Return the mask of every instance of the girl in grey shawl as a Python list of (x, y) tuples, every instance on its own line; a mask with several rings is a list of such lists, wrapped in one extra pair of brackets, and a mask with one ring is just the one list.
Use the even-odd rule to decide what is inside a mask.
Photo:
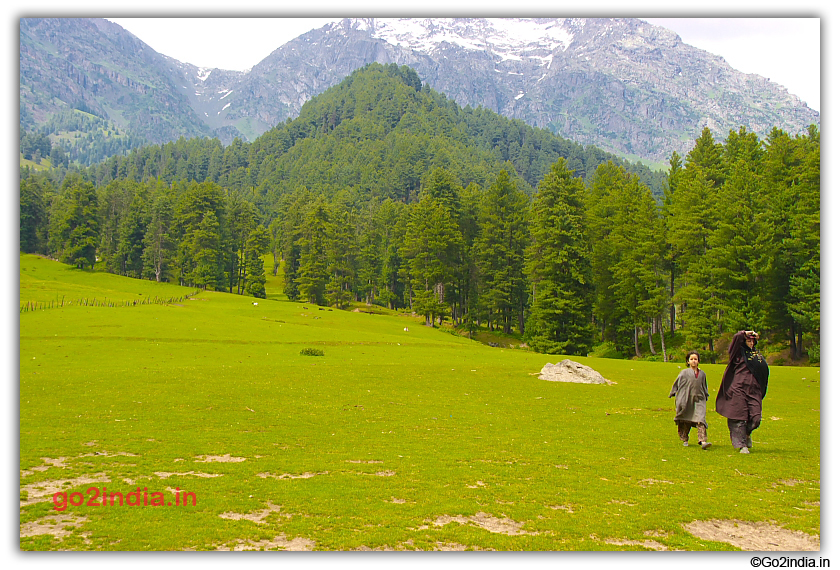
[(712, 446), (707, 440), (706, 405), (709, 395), (705, 373), (699, 369), (699, 354), (695, 351), (690, 351), (686, 356), (686, 362), (689, 368), (681, 371), (673, 385), (669, 397), (675, 397), (676, 415), (674, 419), (678, 429), (678, 434), (684, 446), (689, 446), (689, 434), (692, 427), (697, 427), (698, 442), (704, 450)]

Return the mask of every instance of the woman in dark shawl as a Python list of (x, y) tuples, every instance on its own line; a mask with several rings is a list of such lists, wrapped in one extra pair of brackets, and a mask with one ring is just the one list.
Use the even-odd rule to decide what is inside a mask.
[(751, 433), (758, 428), (761, 420), (762, 402), (767, 392), (769, 370), (765, 359), (755, 348), (759, 335), (753, 331), (741, 331), (735, 334), (729, 346), (729, 359), (716, 400), (716, 411), (727, 419), (732, 445), (742, 453), (747, 454), (752, 446)]

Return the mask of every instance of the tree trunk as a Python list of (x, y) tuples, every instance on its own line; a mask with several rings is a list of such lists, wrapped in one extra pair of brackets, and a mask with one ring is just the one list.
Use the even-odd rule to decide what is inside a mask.
[(801, 359), (803, 355), (803, 348), (802, 343), (803, 339), (803, 335), (801, 325), (797, 331), (797, 359)]
[(649, 335), (648, 333), (649, 346), (651, 353), (654, 357), (656, 354), (652, 340), (654, 333), (654, 320), (649, 318)]
[(789, 339), (790, 349), (790, 355), (792, 359), (797, 358), (796, 353), (797, 346), (796, 345), (796, 335), (795, 322), (791, 319), (790, 328), (790, 335)]
[(662, 323), (662, 316), (658, 316), (660, 325), (659, 328), (661, 346), (663, 357), (663, 362), (668, 362), (668, 355), (667, 355), (663, 328)]
[(641, 356), (638, 339), (638, 327), (634, 325), (634, 343), (635, 353), (637, 357), (641, 357)]

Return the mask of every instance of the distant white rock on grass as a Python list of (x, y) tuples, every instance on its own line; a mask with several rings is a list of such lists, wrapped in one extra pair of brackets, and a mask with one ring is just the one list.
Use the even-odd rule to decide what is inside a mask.
[(616, 384), (605, 378), (591, 367), (567, 359), (555, 364), (548, 363), (542, 368), (539, 378), (543, 380), (561, 382), (585, 383), (590, 384)]

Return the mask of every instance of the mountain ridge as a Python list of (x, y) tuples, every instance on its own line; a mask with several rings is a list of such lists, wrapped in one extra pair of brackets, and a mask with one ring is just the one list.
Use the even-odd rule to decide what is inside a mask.
[[(37, 119), (47, 113), (27, 91), (56, 89), (32, 79), (32, 69), (46, 62), (52, 84), (64, 86), (56, 98), (70, 106), (81, 103), (124, 126), (133, 120), (151, 142), (163, 142), (182, 136), (216, 136), (226, 145), (236, 136), (250, 141), (280, 122), (296, 117), (304, 102), (368, 63), (410, 65), (424, 82), (464, 106), (481, 106), (584, 144), (591, 144), (625, 157), (664, 164), (673, 151), (684, 154), (705, 126), (721, 139), (742, 125), (762, 136), (775, 126), (796, 134), (819, 121), (819, 114), (781, 87), (760, 76), (744, 74), (733, 69), (721, 58), (683, 43), (675, 32), (635, 19), (475, 19), (391, 19), (363, 18), (338, 21), (308, 32), (280, 46), (247, 72), (202, 68), (159, 54), (113, 22), (87, 19), (21, 21), (21, 103)], [(77, 23), (77, 37), (89, 32), (88, 46), (74, 46), (71, 25)], [(99, 35), (109, 53), (96, 54)], [(135, 105), (127, 110), (118, 106), (121, 99)], [(104, 58), (108, 66), (91, 64)], [(65, 37), (55, 34), (57, 24)], [(79, 68), (79, 59), (89, 62)]]

